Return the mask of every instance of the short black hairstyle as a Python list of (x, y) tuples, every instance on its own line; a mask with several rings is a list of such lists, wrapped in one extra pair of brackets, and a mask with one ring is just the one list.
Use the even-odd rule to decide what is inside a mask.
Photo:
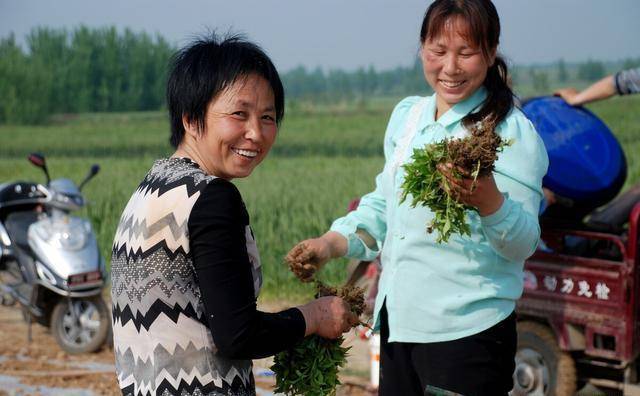
[(284, 116), (284, 89), (278, 73), (272, 61), (259, 46), (247, 40), (242, 35), (229, 35), (221, 39), (213, 32), (196, 39), (175, 53), (171, 61), (170, 72), (167, 83), (166, 97), (171, 127), (170, 143), (176, 149), (182, 141), (185, 133), (182, 119), (184, 115), (192, 122), (196, 122), (200, 131), (204, 131), (207, 107), (210, 101), (241, 78), (254, 74), (263, 77), (272, 88), (275, 100), (276, 121), (279, 125)]

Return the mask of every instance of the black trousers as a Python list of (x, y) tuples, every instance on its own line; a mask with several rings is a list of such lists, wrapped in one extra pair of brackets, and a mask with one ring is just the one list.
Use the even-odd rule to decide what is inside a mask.
[(380, 312), (381, 326), (380, 375), (379, 396), (420, 396), (443, 395), (486, 396), (507, 396), (513, 385), (512, 376), (515, 366), (515, 356), (517, 340), (515, 313), (496, 325), (480, 333), (464, 338), (451, 341), (430, 343), (416, 343), (388, 342), (389, 332), (386, 305)]

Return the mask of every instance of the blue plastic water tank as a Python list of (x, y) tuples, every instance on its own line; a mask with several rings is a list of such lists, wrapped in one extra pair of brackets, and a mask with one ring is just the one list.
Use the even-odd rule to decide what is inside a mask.
[(549, 158), (549, 170), (543, 181), (543, 185), (558, 194), (582, 203), (588, 202), (594, 207), (602, 205), (615, 197), (624, 183), (627, 169), (625, 156), (619, 143), (607, 126), (594, 114), (582, 107), (572, 107), (559, 97), (541, 97), (527, 100), (523, 106), (524, 113), (532, 121), (545, 144)]

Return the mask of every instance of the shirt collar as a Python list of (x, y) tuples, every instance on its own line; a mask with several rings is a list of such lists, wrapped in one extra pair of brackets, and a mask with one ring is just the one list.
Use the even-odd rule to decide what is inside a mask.
[(446, 128), (447, 127), (458, 122), (468, 114), (477, 110), (482, 102), (486, 99), (487, 95), (486, 89), (482, 86), (468, 98), (456, 104), (441, 116), (437, 121), (435, 120), (436, 104), (436, 94), (434, 93), (431, 97), (421, 118), (420, 129), (432, 124), (437, 123)]

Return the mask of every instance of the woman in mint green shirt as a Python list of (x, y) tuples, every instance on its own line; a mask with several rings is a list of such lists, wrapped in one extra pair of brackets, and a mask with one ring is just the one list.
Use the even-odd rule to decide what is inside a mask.
[[(320, 237), (301, 242), (303, 255), (319, 267), (331, 258), (343, 256), (372, 261), (381, 251), (382, 272), (375, 310), (376, 325), (381, 329), (380, 395), (422, 395), (427, 387), (444, 389), (466, 395), (507, 395), (512, 386), (516, 340), (514, 307), (523, 290), (523, 261), (535, 251), (540, 232), (537, 215), (542, 195), (541, 183), (548, 161), (544, 146), (533, 126), (513, 104), (513, 95), (506, 82), (507, 66), (497, 54), (500, 26), (495, 6), (488, 0), (436, 0), (427, 10), (420, 33), (421, 53), (425, 78), (436, 94), (429, 97), (407, 97), (396, 106), (389, 120), (384, 142), (385, 166), (377, 177), (375, 191), (363, 196), (357, 210), (334, 222), (330, 231)], [(411, 208), (408, 200), (400, 204), (401, 187), (404, 176), (402, 165), (408, 161), (413, 150), (446, 138), (466, 136), (469, 126), (483, 120), (496, 126), (495, 133), (512, 142), (499, 156), (492, 175), (478, 180), (474, 189), (469, 179), (458, 182), (451, 178), (452, 192), (459, 200), (478, 209), (467, 213), (471, 236), (454, 235), (446, 244), (435, 243), (436, 235), (424, 232), (434, 215), (427, 207)]]

